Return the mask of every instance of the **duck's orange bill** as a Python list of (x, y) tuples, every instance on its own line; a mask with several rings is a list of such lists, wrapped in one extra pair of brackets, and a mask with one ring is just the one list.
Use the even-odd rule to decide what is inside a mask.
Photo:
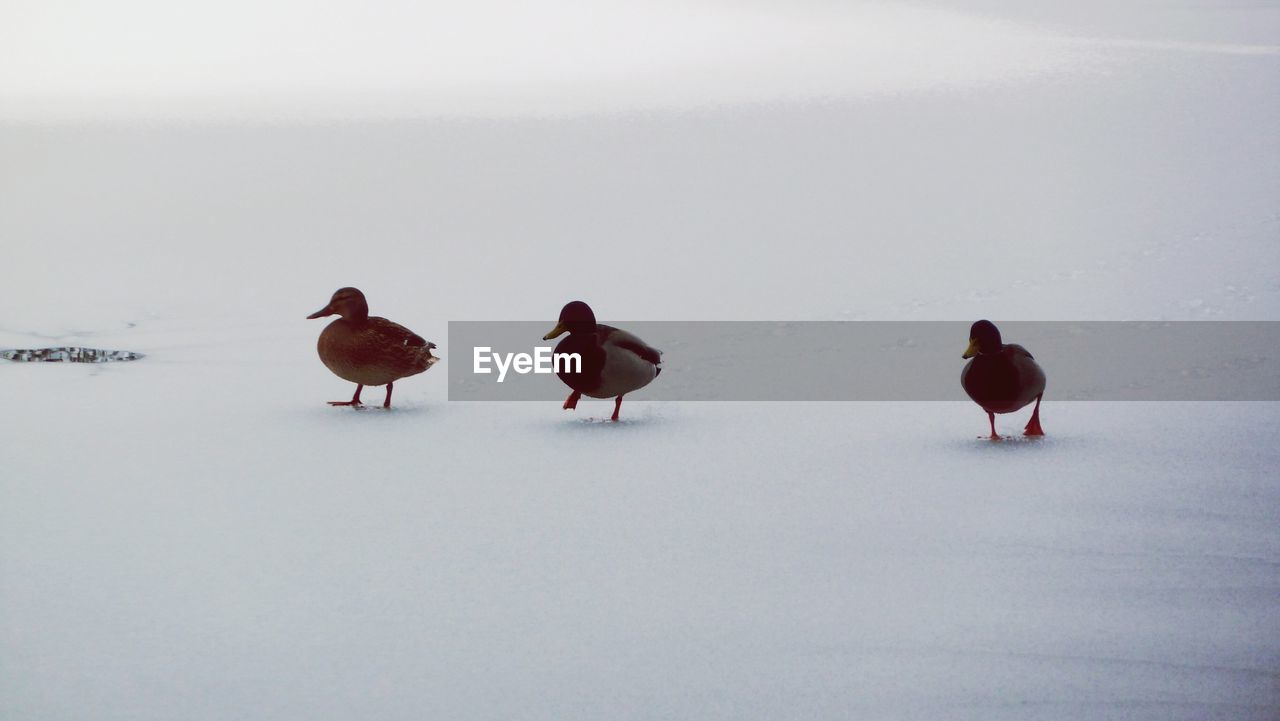
[(967, 348), (962, 357), (964, 359), (968, 359), (973, 357), (978, 354), (979, 348), (976, 339), (971, 338)]

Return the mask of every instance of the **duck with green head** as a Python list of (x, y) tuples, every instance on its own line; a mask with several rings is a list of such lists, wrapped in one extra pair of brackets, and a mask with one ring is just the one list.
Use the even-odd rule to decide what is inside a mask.
[(1035, 401), (1035, 408), (1024, 432), (1026, 436), (1044, 436), (1039, 419), (1040, 403), (1045, 389), (1046, 379), (1044, 372), (1027, 350), (1020, 345), (1003, 343), (1000, 332), (994, 324), (987, 320), (980, 320), (971, 325), (969, 346), (961, 357), (969, 360), (962, 371), (961, 382), (969, 397), (986, 411), (989, 417), (991, 440), (1001, 440), (994, 427), (994, 415), (1014, 412)]
[(661, 352), (627, 331), (597, 323), (592, 309), (583, 301), (572, 301), (563, 307), (557, 325), (542, 338), (549, 340), (568, 333), (556, 346), (555, 353), (575, 353), (581, 357), (581, 368), (563, 367), (556, 373), (573, 391), (562, 406), (567, 410), (573, 410), (582, 395), (597, 398), (615, 398), (615, 406), (611, 420), (617, 422), (623, 395), (648, 385), (660, 374)]
[(381, 317), (370, 316), (367, 302), (363, 293), (354, 287), (339, 288), (325, 307), (307, 317), (311, 319), (335, 315), (341, 316), (326, 327), (319, 337), (317, 348), (321, 360), (335, 375), (358, 385), (351, 401), (332, 401), (329, 405), (358, 407), (362, 405), (360, 396), (364, 386), (387, 386), (383, 408), (389, 408), (394, 381), (426, 371), (440, 359), (430, 352), (437, 347), (403, 326)]

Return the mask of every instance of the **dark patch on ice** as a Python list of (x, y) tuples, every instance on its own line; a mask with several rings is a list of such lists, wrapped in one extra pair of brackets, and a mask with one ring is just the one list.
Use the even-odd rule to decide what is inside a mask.
[(0, 358), (15, 362), (56, 362), (101, 363), (137, 360), (145, 356), (140, 353), (130, 351), (110, 350), (79, 347), (58, 347), (50, 348), (0, 350)]

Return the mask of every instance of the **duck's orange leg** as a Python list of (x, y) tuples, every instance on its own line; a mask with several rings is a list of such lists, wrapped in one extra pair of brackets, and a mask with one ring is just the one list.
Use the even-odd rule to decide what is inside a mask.
[(1041, 436), (1045, 435), (1040, 423), (1039, 414), (1040, 403), (1043, 395), (1043, 393), (1037, 396), (1035, 406), (1031, 418), (1025, 428), (1024, 435), (1031, 436)]
[(329, 402), (329, 405), (334, 406), (351, 406), (356, 407), (361, 406), (360, 395), (363, 388), (363, 384), (358, 384), (353, 398), (349, 401), (333, 401)]
[(1003, 439), (998, 435), (994, 427), (994, 413), (989, 411), (988, 412), (989, 420), (991, 432), (989, 439), (993, 441), (998, 441)]
[(622, 397), (620, 394), (615, 400), (615, 408), (610, 421), (617, 422), (619, 419), (620, 406), (622, 401)]
[(561, 407), (566, 410), (572, 410), (576, 409), (577, 402), (581, 397), (581, 391), (574, 390), (569, 396)]
[(392, 382), (388, 382), (386, 395), (383, 406), (384, 409), (389, 409), (390, 407), (393, 384)]

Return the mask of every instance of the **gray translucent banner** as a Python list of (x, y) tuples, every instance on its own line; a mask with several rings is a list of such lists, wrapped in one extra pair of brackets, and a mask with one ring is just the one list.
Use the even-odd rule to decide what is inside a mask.
[[(700, 401), (938, 401), (967, 399), (959, 383), (970, 324), (966, 322), (731, 322), (655, 321), (609, 323), (629, 331), (663, 352), (662, 373), (652, 384), (628, 396), (633, 399)], [(1280, 321), (1214, 322), (998, 322), (1004, 342), (1026, 346), (1047, 373), (1047, 399), (1062, 400), (1203, 401), (1280, 400)], [(549, 353), (558, 340), (540, 340), (556, 322), (449, 322), (449, 399), (460, 401), (559, 400), (570, 392), (553, 373), (516, 372), (536, 364), (536, 348), (544, 348), (542, 368), (550, 371)], [(508, 360), (508, 371), (499, 383), (498, 356)], [(529, 354), (529, 360), (520, 366), (508, 354)], [(490, 373), (475, 372), (477, 348), (483, 365)]]

